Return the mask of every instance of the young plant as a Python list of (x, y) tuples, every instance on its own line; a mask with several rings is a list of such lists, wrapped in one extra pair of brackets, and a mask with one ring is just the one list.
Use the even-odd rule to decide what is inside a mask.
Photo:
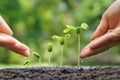
[(53, 49), (52, 48), (52, 43), (48, 43), (48, 47), (49, 59), (49, 66), (51, 66), (51, 54)]
[(41, 59), (40, 54), (36, 52), (32, 52), (32, 53), (35, 57), (36, 58), (37, 58), (40, 64), (41, 67)]
[(81, 29), (83, 29), (87, 30), (88, 29), (88, 25), (86, 23), (82, 23), (80, 27), (76, 27), (68, 25), (66, 25), (66, 27), (63, 31), (63, 33), (67, 33), (71, 31), (76, 31), (77, 36), (78, 40), (78, 52), (77, 50), (78, 54), (78, 68), (80, 65), (80, 61), (79, 54), (81, 51)]
[(28, 65), (30, 62), (30, 60), (25, 57), (25, 63), (24, 61), (23, 65)]
[(60, 36), (54, 35), (53, 34), (52, 39), (58, 41), (59, 42), (61, 46), (60, 55), (60, 66), (64, 65), (63, 64), (63, 55), (64, 49), (63, 51), (64, 48), (65, 40), (67, 40), (72, 36), (69, 34), (64, 35), (66, 36)]

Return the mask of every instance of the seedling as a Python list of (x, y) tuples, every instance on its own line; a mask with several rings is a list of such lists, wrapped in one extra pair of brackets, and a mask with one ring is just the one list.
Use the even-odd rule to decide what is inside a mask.
[(52, 39), (58, 41), (59, 42), (61, 46), (60, 55), (60, 66), (64, 65), (63, 64), (63, 54), (64, 50), (63, 50), (65, 42), (65, 40), (67, 40), (72, 36), (69, 34), (64, 35), (66, 36), (60, 36), (54, 35), (53, 34)]
[(66, 29), (63, 30), (63, 33), (67, 33), (71, 31), (76, 31), (77, 36), (78, 40), (78, 68), (80, 65), (80, 61), (79, 54), (81, 51), (81, 43), (80, 45), (81, 41), (81, 29), (83, 29), (87, 30), (88, 29), (88, 25), (86, 23), (82, 23), (80, 27), (76, 27), (68, 25), (66, 25)]
[(51, 59), (52, 47), (52, 43), (48, 43), (48, 47), (49, 59), (49, 66), (51, 66)]
[(38, 60), (40, 64), (41, 67), (41, 59), (40, 54), (36, 52), (32, 52), (32, 53)]
[(28, 65), (30, 62), (30, 60), (25, 57), (25, 63), (24, 61), (23, 65)]

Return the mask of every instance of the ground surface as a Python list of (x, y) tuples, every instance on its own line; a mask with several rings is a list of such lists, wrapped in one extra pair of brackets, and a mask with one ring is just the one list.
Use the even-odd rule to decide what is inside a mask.
[(0, 80), (120, 80), (120, 68), (83, 68), (85, 69), (81, 68), (80, 69), (76, 68), (68, 68), (52, 67), (51, 68), (45, 67), (39, 68), (35, 67), (37, 68), (15, 68), (9, 69), (11, 68), (7, 69), (0, 69)]

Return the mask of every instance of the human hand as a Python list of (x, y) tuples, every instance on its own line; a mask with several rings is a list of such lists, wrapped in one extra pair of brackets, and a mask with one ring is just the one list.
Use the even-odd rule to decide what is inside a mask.
[(30, 55), (30, 51), (28, 47), (17, 40), (13, 37), (12, 38), (13, 32), (12, 31), (7, 24), (2, 18), (0, 15), (0, 46), (3, 47), (4, 47), (13, 51), (27, 57)]
[(80, 56), (82, 58), (88, 57), (94, 55), (95, 55), (102, 52), (107, 50), (112, 47), (120, 43), (120, 0), (118, 0), (114, 2), (107, 10), (103, 15), (100, 23), (98, 27), (92, 37), (92, 41), (84, 48), (82, 50)]

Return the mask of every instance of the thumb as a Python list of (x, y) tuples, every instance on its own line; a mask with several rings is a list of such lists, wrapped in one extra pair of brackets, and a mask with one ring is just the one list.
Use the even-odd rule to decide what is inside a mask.
[(107, 32), (108, 26), (108, 21), (106, 15), (104, 14), (100, 22), (100, 23), (97, 28), (95, 32), (92, 37), (92, 41), (93, 40), (103, 35)]
[(4, 20), (0, 15), (0, 33), (3, 33), (9, 35), (13, 35), (13, 32), (12, 31)]

